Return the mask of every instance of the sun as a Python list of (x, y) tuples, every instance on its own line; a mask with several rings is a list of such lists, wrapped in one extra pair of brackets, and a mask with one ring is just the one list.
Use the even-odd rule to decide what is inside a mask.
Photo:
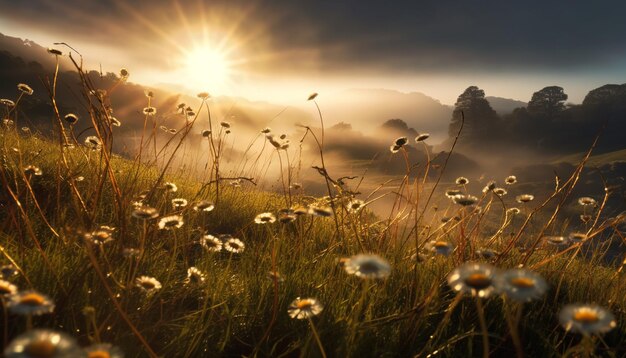
[(187, 75), (198, 88), (218, 90), (226, 86), (231, 77), (231, 64), (225, 53), (209, 46), (202, 46), (194, 49), (186, 54), (185, 65)]

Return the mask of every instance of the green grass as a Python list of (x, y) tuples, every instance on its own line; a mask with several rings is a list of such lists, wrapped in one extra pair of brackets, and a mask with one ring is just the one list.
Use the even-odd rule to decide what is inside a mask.
[[(521, 224), (532, 208), (524, 208), (516, 224), (502, 223), (502, 215), (482, 216), (452, 204), (439, 210), (464, 218), (444, 225), (424, 207), (427, 195), (413, 181), (398, 188), (409, 201), (383, 219), (364, 210), (352, 214), (343, 207), (351, 194), (341, 188), (333, 190), (336, 208), (334, 217), (301, 216), (293, 223), (254, 224), (256, 214), (277, 211), (288, 205), (306, 205), (313, 200), (300, 190), (290, 196), (262, 191), (247, 183), (238, 188), (221, 181), (218, 199), (215, 184), (207, 185), (189, 174), (158, 166), (113, 156), (108, 169), (105, 151), (88, 151), (83, 145), (63, 151), (68, 165), (62, 163), (58, 142), (4, 128), (1, 133), (2, 153), (0, 208), (1, 263), (15, 262), (22, 273), (13, 280), (20, 289), (33, 289), (50, 296), (56, 304), (55, 313), (33, 317), (33, 325), (69, 332), (83, 345), (107, 341), (123, 349), (127, 357), (146, 356), (151, 351), (160, 356), (322, 356), (320, 345), (328, 356), (447, 356), (483, 356), (483, 338), (475, 298), (457, 295), (445, 282), (449, 273), (464, 261), (480, 261), (474, 250), (487, 247), (502, 253), (496, 265), (503, 270), (523, 263), (546, 278), (550, 288), (544, 297), (531, 303), (515, 305), (495, 295), (483, 300), (491, 356), (516, 356), (512, 336), (518, 336), (527, 357), (557, 357), (575, 353), (618, 357), (626, 354), (625, 296), (626, 282), (620, 267), (602, 265), (602, 222), (584, 227), (594, 234), (587, 243), (558, 252), (542, 245), (525, 253), (509, 245), (513, 237), (530, 243), (544, 233), (558, 233), (559, 223), (533, 222), (521, 231)], [(559, 309), (571, 302), (600, 304), (615, 313), (617, 325), (610, 333), (588, 339), (561, 329), (558, 320)], [(385, 280), (362, 280), (348, 273), (340, 266), (340, 259), (364, 252), (374, 253), (386, 259), (393, 269)], [(146, 189), (151, 192), (143, 203), (157, 209), (162, 215), (181, 214), (185, 224), (177, 230), (159, 230), (155, 219), (144, 224), (132, 216), (132, 202)], [(208, 252), (195, 244), (203, 233), (234, 235), (246, 244), (244, 253)], [(315, 297), (325, 306), (322, 312), (309, 321), (291, 319), (286, 310), (295, 297)], [(426, 239), (451, 241), (457, 248), (452, 255), (416, 259), (415, 228), (421, 255)], [(217, 201), (215, 211), (200, 214), (188, 207), (176, 213), (169, 202), (175, 197), (187, 198), (190, 203), (203, 199)], [(5, 313), (2, 329), (10, 339), (29, 329), (26, 317)], [(102, 225), (115, 226), (114, 241), (102, 246), (91, 244), (83, 235)], [(163, 288), (148, 296), (134, 285), (136, 276), (154, 276)], [(188, 267), (195, 266), (207, 276), (200, 285), (185, 285)], [(141, 247), (143, 241), (146, 250), (141, 260), (125, 257), (124, 249)], [(481, 198), (483, 209), (498, 212), (499, 201), (488, 195)], [(44, 175), (26, 177), (23, 167), (36, 164)], [(164, 181), (177, 182), (180, 191), (171, 194), (161, 188)], [(506, 318), (519, 321), (513, 325), (520, 334), (512, 334)], [(267, 277), (274, 269), (280, 273), (281, 281)], [(596, 250), (583, 260), (580, 250)], [(428, 212), (424, 217), (416, 218), (416, 208)], [(503, 229), (489, 241), (495, 227)], [(84, 181), (67, 180), (82, 176)]]

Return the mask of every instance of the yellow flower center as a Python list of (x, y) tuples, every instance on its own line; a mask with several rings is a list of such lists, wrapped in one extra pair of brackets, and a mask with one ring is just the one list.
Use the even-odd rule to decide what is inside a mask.
[(573, 317), (575, 321), (585, 324), (591, 324), (596, 322), (600, 320), (597, 313), (593, 311), (589, 310), (580, 310), (576, 312), (575, 311), (574, 317)]
[(511, 284), (517, 288), (519, 288), (526, 289), (535, 287), (535, 282), (533, 279), (526, 277), (517, 277), (510, 280)]
[(48, 340), (38, 340), (30, 343), (25, 347), (24, 352), (30, 357), (42, 358), (51, 357), (55, 355), (56, 351), (56, 347), (53, 343)]
[(472, 273), (474, 274), (470, 274), (465, 280), (465, 283), (472, 288), (477, 290), (481, 290), (486, 288), (490, 286), (491, 284), (491, 279), (486, 275), (482, 273)]
[(8, 284), (4, 283), (0, 283), (0, 295), (5, 295), (9, 294), (13, 292)]
[(34, 293), (30, 293), (25, 295), (20, 298), (19, 303), (22, 304), (32, 306), (40, 306), (44, 304), (45, 302), (45, 298), (38, 294)]
[(109, 353), (106, 351), (100, 350), (96, 350), (98, 351), (93, 351), (88, 353), (87, 357), (90, 358), (109, 358), (111, 357)]
[(310, 300), (307, 299), (299, 301), (296, 303), (296, 307), (301, 310), (306, 310), (310, 309), (313, 305), (313, 302)]

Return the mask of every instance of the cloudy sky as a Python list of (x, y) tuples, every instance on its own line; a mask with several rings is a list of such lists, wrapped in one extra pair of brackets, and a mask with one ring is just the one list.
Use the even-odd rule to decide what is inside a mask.
[(219, 0), (215, 1), (133, 0), (128, 1), (50, 0), (0, 1), (0, 32), (7, 35), (31, 39), (47, 47), (59, 41), (68, 42), (84, 54), (88, 65), (115, 72), (122, 67), (128, 68), (134, 81), (147, 84), (170, 84), (196, 90), (205, 88), (214, 92), (270, 100), (301, 98), (312, 91), (331, 93), (350, 88), (386, 88), (404, 91), (420, 91), (450, 104), (468, 85), (479, 85), (489, 95), (528, 100), (534, 91), (548, 85), (563, 85), (572, 102), (580, 102), (588, 91), (603, 84), (626, 82), (626, 25), (626, 1), (522, 1), (460, 0), (406, 1), (265, 0), (251, 1)]

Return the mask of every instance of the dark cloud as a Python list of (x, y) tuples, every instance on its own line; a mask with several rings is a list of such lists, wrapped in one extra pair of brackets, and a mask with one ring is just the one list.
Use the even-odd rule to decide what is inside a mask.
[[(548, 69), (571, 69), (579, 66), (600, 65), (622, 58), (626, 46), (626, 22), (622, 19), (626, 3), (619, 1), (594, 2), (590, 1), (468, 1), (464, 0), (442, 1), (385, 2), (369, 0), (351, 1), (295, 1), (291, 0), (225, 1), (95, 1), (73, 0), (61, 2), (46, 0), (18, 1), (1, 0), (0, 5), (1, 16), (25, 22), (25, 34), (33, 27), (121, 47), (132, 46), (141, 50), (136, 52), (137, 58), (157, 64), (162, 60), (162, 46), (184, 45), (188, 39), (174, 37), (175, 30), (203, 20), (209, 24), (224, 28), (238, 38), (245, 39), (248, 52), (263, 51), (271, 55), (259, 55), (256, 67), (277, 70), (275, 61), (281, 61), (281, 71), (324, 71), (338, 73), (367, 70), (412, 73), (466, 69), (501, 70)], [(169, 42), (159, 40), (169, 36)]]

